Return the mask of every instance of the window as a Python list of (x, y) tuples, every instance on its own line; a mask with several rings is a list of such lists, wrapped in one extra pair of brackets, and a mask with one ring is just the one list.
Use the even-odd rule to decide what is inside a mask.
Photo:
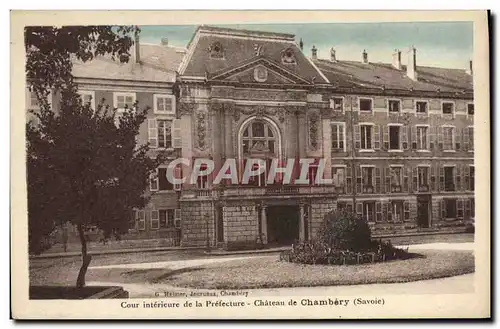
[(332, 167), (332, 177), (333, 185), (335, 186), (336, 190), (343, 192), (345, 187), (345, 180), (346, 168), (344, 167)]
[(150, 221), (151, 229), (158, 229), (159, 227), (159, 211), (157, 210), (152, 210), (150, 216), (151, 214)]
[(363, 202), (363, 209), (362, 216), (363, 214), (363, 219), (368, 222), (372, 222), (375, 221), (375, 202), (371, 201), (366, 201), (368, 202)]
[[(287, 64), (296, 64), (296, 61), (293, 49), (291, 48), (287, 48), (282, 54), (281, 60), (282, 58), (282, 63)], [(259, 48), (257, 48), (256, 55), (259, 55), (261, 51), (261, 49)]]
[(400, 112), (401, 102), (398, 100), (389, 100), (388, 103), (388, 109), (390, 113)]
[(467, 114), (471, 116), (475, 115), (474, 114), (474, 105), (473, 103), (469, 103), (468, 105), (467, 103)]
[(373, 129), (372, 125), (360, 125), (361, 137), (361, 149), (372, 149), (372, 129)]
[(371, 99), (361, 98), (359, 100), (360, 111), (369, 112), (373, 111), (372, 110), (372, 101)]
[(374, 187), (374, 167), (362, 167), (362, 187), (363, 193), (373, 193)]
[(342, 112), (343, 110), (343, 98), (337, 97), (330, 99), (330, 108), (336, 111)]
[(397, 193), (402, 191), (402, 186), (403, 176), (402, 178), (403, 171), (403, 167), (395, 166), (391, 167), (390, 168), (391, 190), (392, 193)]
[(455, 167), (451, 166), (445, 166), (444, 169), (444, 190), (447, 191), (454, 191), (455, 189), (455, 177), (454, 170), (455, 172)]
[(389, 126), (389, 149), (392, 150), (399, 150), (400, 148), (400, 126)]
[(145, 230), (145, 211), (143, 210), (136, 210), (135, 213), (135, 218), (136, 226), (138, 230)]
[(162, 228), (170, 228), (174, 227), (174, 222), (175, 210), (173, 209), (160, 209), (159, 212), (159, 227)]
[(453, 115), (454, 111), (454, 103), (452, 102), (443, 102), (442, 105), (442, 113), (444, 114), (448, 114)]
[(468, 134), (466, 134), (467, 139), (468, 137), (467, 143), (468, 141), (468, 149), (469, 151), (473, 151), (474, 149), (474, 128), (472, 127), (466, 127)]
[(429, 180), (429, 167), (425, 166), (419, 166), (417, 170), (418, 174), (418, 182), (417, 180), (418, 186), (418, 191), (422, 192), (426, 192), (430, 190), (428, 184)]
[[(208, 175), (204, 175), (202, 176), (198, 176), (197, 179), (197, 188), (200, 189), (207, 189), (208, 187)], [(199, 165), (199, 171), (197, 172), (201, 172), (204, 171), (208, 169), (207, 164), (203, 163)]]
[(396, 200), (398, 201), (392, 201), (390, 205), (391, 207), (391, 216), (393, 221), (398, 222), (402, 222), (404, 218), (404, 202), (400, 200)]
[(167, 175), (167, 168), (158, 168), (158, 188), (160, 191), (169, 190), (173, 190), (174, 188), (173, 184), (168, 180)]
[(428, 113), (428, 102), (424, 101), (417, 101), (416, 104), (416, 113), (420, 114), (424, 114)]
[(89, 91), (81, 90), (79, 93), (81, 97), (82, 101), (82, 103), (85, 107), (85, 105), (90, 105), (91, 108), (95, 110), (95, 100), (94, 93), (93, 91)]
[(473, 166), (469, 166), (468, 171), (469, 169), (469, 188), (467, 188), (471, 191), (474, 191), (475, 189), (475, 167)]
[(175, 112), (175, 96), (171, 95), (154, 95), (154, 112), (157, 113), (174, 114)]
[(157, 136), (158, 143), (158, 147), (161, 148), (172, 148), (172, 121), (170, 120), (162, 120), (158, 119), (157, 122), (157, 128), (158, 138)]
[(419, 150), (427, 150), (428, 148), (428, 136), (427, 138), (428, 132), (428, 127), (426, 126), (417, 126), (416, 129), (416, 138), (417, 136), (416, 143), (416, 149)]
[(444, 209), (442, 209), (444, 217), (444, 218), (451, 219), (457, 218), (457, 199), (443, 199), (444, 207)]
[(345, 150), (345, 123), (332, 123), (331, 128), (332, 153), (333, 152), (344, 152)]
[(443, 139), (443, 150), (448, 151), (455, 150), (454, 145), (455, 147), (454, 140), (454, 127), (442, 127)]
[(210, 58), (220, 59), (224, 58), (223, 48), (220, 42), (215, 42), (210, 46), (209, 50), (210, 54)]
[(255, 120), (247, 126), (243, 131), (242, 142), (243, 155), (248, 156), (254, 154), (260, 157), (263, 155), (275, 155), (276, 145), (276, 138), (275, 133), (271, 126), (265, 121)]
[(134, 93), (114, 93), (114, 107), (120, 110), (129, 109), (133, 108), (136, 100), (136, 94)]

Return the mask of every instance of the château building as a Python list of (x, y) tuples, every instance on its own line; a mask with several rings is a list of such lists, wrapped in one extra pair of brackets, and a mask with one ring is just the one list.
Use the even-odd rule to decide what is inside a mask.
[[(133, 62), (120, 64), (103, 57), (84, 64), (75, 62), (74, 72), (82, 96), (92, 102), (105, 98), (119, 109), (138, 101), (141, 106), (150, 106), (151, 110), (140, 132), (140, 142), (150, 142), (152, 155), (161, 150), (167, 150), (171, 161), (182, 158), (194, 163), (199, 159), (211, 159), (218, 170), (230, 159), (235, 159), (238, 167), (239, 183), (214, 184), (214, 174), (175, 185), (166, 176), (168, 162), (159, 167), (150, 184), (151, 201), (147, 208), (134, 212), (128, 238), (163, 239), (172, 245), (234, 248), (253, 246), (257, 243), (280, 245), (311, 239), (317, 231), (326, 213), (342, 208), (351, 210), (368, 221), (377, 235), (441, 231), (462, 231), (474, 221), (474, 117), (472, 61), (468, 70), (417, 66), (417, 49), (409, 48), (408, 63), (402, 63), (401, 51), (397, 50), (387, 63), (370, 63), (368, 51), (361, 51), (359, 61), (338, 60), (333, 47), (329, 59), (318, 59), (316, 47), (307, 54), (294, 35), (200, 26), (185, 49), (168, 46), (166, 38), (161, 46), (136, 43)], [(285, 184), (282, 179), (269, 185), (266, 178), (273, 159), (279, 159), (282, 165), (290, 159), (311, 159), (307, 174), (310, 184)], [(266, 171), (246, 184), (241, 183), (241, 172), (250, 159), (263, 159), (267, 165)], [(196, 168), (185, 166), (175, 174), (190, 178), (193, 170), (207, 170), (206, 164)], [(328, 184), (318, 184), (317, 175), (333, 181)], [(27, 107), (36, 106), (27, 93)], [(295, 179), (301, 175), (296, 165), (293, 174)], [(321, 174), (320, 163), (326, 164)]]

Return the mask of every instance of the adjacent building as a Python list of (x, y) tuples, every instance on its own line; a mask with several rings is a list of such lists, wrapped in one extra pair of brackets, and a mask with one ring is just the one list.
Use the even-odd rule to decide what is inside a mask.
[[(161, 150), (169, 153), (171, 162), (182, 157), (194, 163), (197, 159), (212, 159), (218, 169), (229, 159), (235, 159), (240, 173), (248, 160), (263, 159), (269, 167), (274, 159), (312, 159), (307, 174), (311, 184), (285, 184), (281, 181), (268, 184), (265, 173), (252, 179), (249, 184), (213, 184), (214, 174), (181, 185), (173, 184), (166, 178), (167, 161), (150, 182), (151, 204), (133, 214), (129, 238), (158, 238), (174, 245), (237, 248), (259, 244), (276, 245), (311, 239), (317, 231), (326, 213), (339, 208), (350, 209), (368, 221), (376, 234), (385, 235), (426, 231), (459, 231), (474, 222), (474, 114), (472, 68), (464, 70), (417, 66), (417, 50), (411, 47), (407, 63), (401, 63), (401, 51), (396, 50), (390, 63), (372, 63), (366, 51), (361, 52), (359, 61), (340, 61), (332, 48), (329, 60), (319, 59), (315, 46), (308, 55), (293, 35), (202, 26), (196, 30), (186, 49), (171, 48), (164, 39), (163, 45), (140, 45), (134, 48), (134, 61), (123, 65), (104, 58), (75, 65), (75, 72), (82, 96), (92, 102), (106, 98), (118, 109), (138, 100), (140, 105), (152, 107), (147, 120), (141, 129), (140, 141), (150, 143), (152, 155)], [(320, 161), (326, 164), (322, 177), (333, 180), (331, 184), (316, 184)], [(185, 165), (177, 174), (188, 178), (193, 168)], [(300, 169), (294, 169), (294, 178), (300, 177)]]

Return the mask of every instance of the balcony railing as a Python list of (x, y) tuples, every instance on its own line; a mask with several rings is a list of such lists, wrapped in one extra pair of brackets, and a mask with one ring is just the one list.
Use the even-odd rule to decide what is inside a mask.
[(455, 191), (455, 184), (445, 184), (445, 186), (444, 190), (447, 191)]
[(369, 194), (374, 193), (374, 187), (371, 185), (364, 185), (362, 188), (362, 192), (365, 193)]
[(429, 192), (429, 190), (430, 190), (428, 185), (419, 185), (418, 187), (418, 191), (421, 192)]
[(391, 193), (400, 193), (402, 190), (402, 186), (400, 185), (391, 185)]

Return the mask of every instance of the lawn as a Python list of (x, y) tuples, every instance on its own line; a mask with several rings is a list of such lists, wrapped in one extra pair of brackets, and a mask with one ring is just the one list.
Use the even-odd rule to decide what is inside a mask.
[(277, 256), (271, 256), (242, 260), (236, 260), (197, 267), (173, 273), (163, 273), (154, 278), (149, 277), (150, 283), (162, 283), (182, 287), (212, 289), (239, 289), (317, 286), (351, 285), (377, 283), (398, 283), (454, 276), (474, 272), (474, 257), (471, 251), (423, 251), (421, 257), (406, 260), (372, 264), (340, 266), (330, 265), (302, 265), (280, 261)]

